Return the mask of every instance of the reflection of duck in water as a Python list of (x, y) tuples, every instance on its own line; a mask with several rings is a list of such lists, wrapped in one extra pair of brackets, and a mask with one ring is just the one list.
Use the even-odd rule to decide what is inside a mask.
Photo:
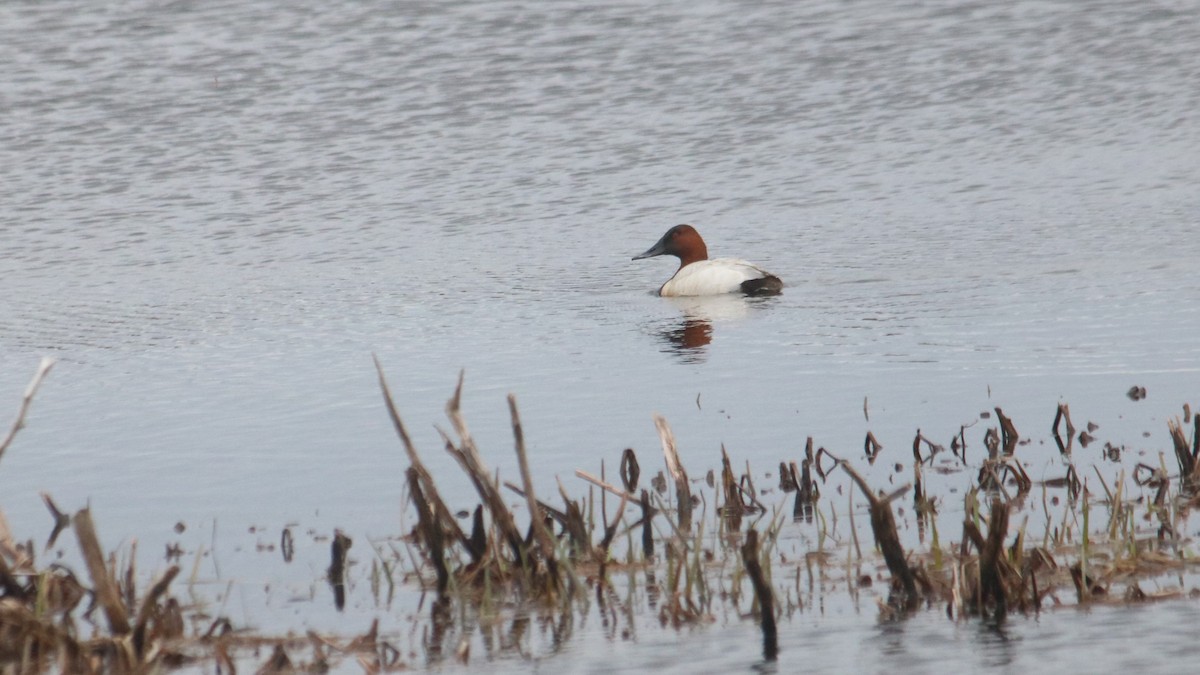
[(696, 230), (691, 225), (679, 225), (668, 230), (658, 242), (645, 252), (633, 258), (634, 260), (663, 255), (673, 255), (680, 259), (680, 268), (659, 290), (659, 294), (666, 297), (677, 296), (701, 296), (740, 293), (748, 295), (775, 295), (781, 292), (783, 284), (779, 278), (744, 260), (723, 258), (709, 260), (705, 243)]
[(685, 297), (671, 298), (671, 302), (682, 311), (682, 317), (659, 331), (659, 335), (667, 345), (669, 350), (676, 353), (686, 362), (692, 363), (702, 361), (705, 355), (706, 349), (713, 339), (714, 323), (739, 320), (749, 314), (751, 301), (742, 296), (726, 294), (717, 296)]

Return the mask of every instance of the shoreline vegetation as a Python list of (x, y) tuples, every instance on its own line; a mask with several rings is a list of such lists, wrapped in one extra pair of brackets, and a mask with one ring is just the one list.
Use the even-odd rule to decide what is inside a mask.
[[(1158, 452), (1157, 464), (1139, 462), (1109, 482), (1099, 470), (1081, 477), (1071, 456), (1076, 442), (1086, 448), (1096, 428), (1075, 429), (1068, 405), (1059, 402), (1050, 433), (1067, 468), (1064, 477), (1034, 482), (1019, 457), (1028, 441), (1000, 408), (986, 414), (981, 449), (962, 426), (947, 448), (916, 432), (910, 465), (894, 464), (907, 482), (882, 493), (859, 470), (875, 464), (883, 447), (868, 431), (860, 458), (831, 452), (808, 439), (802, 458), (781, 461), (777, 472), (739, 471), (722, 446), (720, 468), (694, 479), (680, 459), (668, 421), (655, 415), (665, 468), (645, 481), (637, 452), (625, 449), (616, 479), (577, 470), (584, 491), (569, 491), (560, 480), (556, 497), (535, 494), (516, 397), (508, 398), (520, 483), (504, 481), (488, 469), (461, 413), (462, 374), (446, 409), (451, 431), (439, 429), (444, 445), (474, 486), (479, 502), (471, 514), (456, 513), (446, 504), (394, 405), (382, 366), (375, 361), (384, 403), (408, 461), (404, 519), (417, 518), (386, 559), (377, 549), (369, 571), (372, 588), (407, 584), (418, 592), (422, 653), (403, 649), (374, 622), (364, 633), (263, 635), (237, 628), (227, 617), (205, 615), (189, 592), (178, 592), (180, 565), (170, 565), (146, 585), (131, 553), (105, 552), (88, 509), (64, 514), (49, 495), (42, 494), (55, 524), (45, 551), (69, 528), (75, 535), (84, 569), (38, 562), (33, 540), (18, 542), (0, 515), (0, 672), (143, 673), (197, 666), (223, 673), (321, 672), (355, 662), (367, 673), (390, 672), (449, 661), (471, 664), (471, 635), (482, 634), (488, 659), (518, 644), (528, 631), (547, 631), (556, 645), (570, 639), (576, 617), (597, 613), (613, 639), (628, 638), (636, 621), (657, 622), (663, 631), (713, 623), (718, 612), (759, 626), (763, 661), (788, 658), (777, 626), (811, 604), (815, 587), (875, 594), (880, 621), (901, 621), (917, 612), (943, 611), (950, 620), (1001, 623), (1011, 614), (1031, 615), (1061, 606), (1147, 602), (1200, 595), (1184, 588), (1184, 576), (1195, 570), (1196, 552), (1184, 534), (1187, 515), (1200, 500), (1200, 417), (1187, 408), (1167, 422), (1172, 448)], [(352, 540), (339, 531), (331, 538), (328, 580), (339, 608), (344, 601)], [(956, 472), (978, 473), (962, 496), (933, 495), (931, 477), (950, 462)], [(0, 461), (21, 427), (37, 389), (54, 362), (44, 359), (24, 395), (15, 421), (0, 446)], [(781, 534), (789, 523), (805, 523), (817, 533), (798, 560), (782, 549)], [(859, 536), (854, 500), (865, 502), (871, 540)], [(896, 514), (918, 529), (918, 542), (905, 541), (897, 525)], [(1143, 583), (1172, 575), (1178, 584), (1146, 592)], [(938, 532), (955, 513), (962, 513), (961, 531)], [(286, 560), (291, 548), (290, 531), (284, 530), (279, 545)]]

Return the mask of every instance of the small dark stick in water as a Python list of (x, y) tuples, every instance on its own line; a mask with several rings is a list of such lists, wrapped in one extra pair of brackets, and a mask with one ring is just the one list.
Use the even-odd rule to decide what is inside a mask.
[(758, 534), (757, 530), (751, 529), (746, 533), (746, 541), (743, 545), (741, 551), (745, 568), (754, 588), (760, 611), (760, 622), (763, 635), (763, 652), (765, 661), (776, 661), (778, 653), (777, 628), (775, 619), (773, 591), (765, 579), (760, 560)]
[(352, 540), (339, 530), (335, 530), (335, 535), (331, 547), (331, 565), (328, 572), (328, 579), (334, 591), (336, 608), (340, 611), (344, 609), (345, 601), (345, 591), (344, 576), (347, 553), (352, 544)]

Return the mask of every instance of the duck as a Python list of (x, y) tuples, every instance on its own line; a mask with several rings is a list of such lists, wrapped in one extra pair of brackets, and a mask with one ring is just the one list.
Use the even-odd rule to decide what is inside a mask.
[(755, 296), (780, 294), (784, 285), (780, 278), (747, 261), (731, 258), (709, 259), (705, 242), (693, 225), (682, 224), (670, 228), (650, 249), (632, 259), (637, 260), (664, 255), (675, 255), (680, 261), (680, 266), (673, 276), (660, 287), (659, 295), (665, 297), (718, 295), (733, 293)]

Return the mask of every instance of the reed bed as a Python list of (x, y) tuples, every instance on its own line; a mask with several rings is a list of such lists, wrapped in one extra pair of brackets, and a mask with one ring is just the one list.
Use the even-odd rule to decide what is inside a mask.
[[(1139, 462), (1109, 482), (1097, 468), (1094, 481), (1075, 470), (1074, 445), (1087, 446), (1096, 427), (1077, 433), (1066, 404), (1058, 404), (1050, 431), (1066, 468), (1063, 478), (1031, 481), (1019, 455), (1027, 451), (1014, 421), (997, 407), (982, 434), (982, 450), (969, 450), (966, 426), (956, 430), (947, 449), (917, 430), (911, 446), (910, 480), (885, 492), (872, 485), (869, 469), (883, 456), (884, 446), (868, 431), (860, 459), (833, 453), (808, 438), (796, 457), (781, 457), (776, 472), (756, 472), (720, 447), (720, 468), (697, 478), (685, 467), (668, 421), (655, 415), (664, 468), (648, 477), (635, 450), (621, 452), (617, 476), (579, 469), (573, 491), (560, 482), (557, 496), (536, 494), (516, 397), (507, 397), (520, 482), (503, 481), (488, 468), (461, 412), (462, 376), (445, 409), (451, 430), (439, 430), (445, 450), (469, 479), (479, 501), (465, 520), (446, 503), (394, 404), (382, 367), (375, 362), (384, 403), (405, 454), (406, 518), (416, 520), (398, 540), (372, 549), (371, 588), (406, 584), (420, 591), (423, 659), (379, 631), (378, 621), (358, 635), (249, 635), (224, 617), (210, 617), (172, 592), (181, 568), (172, 564), (144, 587), (132, 560), (104, 550), (89, 509), (65, 515), (48, 495), (44, 496), (55, 524), (47, 549), (68, 528), (75, 534), (84, 571), (38, 563), (33, 542), (17, 542), (0, 520), (0, 672), (143, 673), (202, 663), (231, 674), (249, 664), (259, 672), (322, 672), (349, 659), (371, 674), (445, 660), (470, 661), (471, 635), (479, 635), (489, 653), (517, 648), (533, 624), (559, 644), (570, 639), (577, 619), (598, 614), (606, 630), (632, 635), (647, 619), (664, 629), (709, 625), (720, 616), (759, 625), (765, 662), (789, 658), (783, 622), (813, 603), (814, 595), (842, 587), (856, 600), (862, 592), (875, 595), (881, 621), (901, 621), (915, 612), (941, 611), (954, 621), (1004, 621), (1010, 613), (1031, 614), (1061, 605), (1140, 602), (1186, 597), (1181, 576), (1192, 570), (1195, 550), (1182, 534), (1188, 513), (1200, 500), (1200, 419), (1187, 409), (1167, 423), (1175, 467), (1160, 450), (1157, 466)], [(331, 537), (328, 577), (339, 610), (343, 605), (354, 541), (340, 530)], [(960, 497), (931, 494), (931, 474), (949, 468), (969, 484)], [(16, 421), (0, 447), (0, 459), (20, 427), (39, 384), (51, 367), (46, 362), (25, 393)], [(1179, 585), (1147, 593), (1141, 584), (1170, 573)], [(862, 498), (871, 539), (860, 538), (855, 495)], [(953, 520), (942, 512), (961, 515), (961, 535), (952, 541), (943, 532)], [(900, 523), (917, 525), (918, 542), (902, 537)], [(286, 560), (291, 554), (290, 530), (284, 529), (280, 544)]]

